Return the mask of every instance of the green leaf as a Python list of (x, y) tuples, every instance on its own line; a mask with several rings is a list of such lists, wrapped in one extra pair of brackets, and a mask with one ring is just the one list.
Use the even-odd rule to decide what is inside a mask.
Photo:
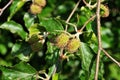
[(110, 63), (109, 68), (110, 73), (107, 75), (111, 75), (108, 77), (108, 80), (112, 79), (111, 78), (116, 80), (120, 80), (120, 76), (119, 78), (120, 74), (120, 68), (115, 64), (111, 64)]
[(56, 73), (54, 74), (53, 75), (52, 80), (58, 80), (58, 75), (60, 74)]
[(41, 20), (41, 18), (48, 17), (52, 16), (51, 15), (50, 13), (52, 13), (53, 9), (54, 8), (49, 7), (45, 7), (40, 14), (38, 14), (39, 19)]
[(51, 65), (56, 64), (57, 60), (58, 62), (59, 56), (59, 49), (55, 46), (54, 46), (49, 42), (47, 42), (47, 48), (46, 57), (46, 61), (49, 62), (47, 63)]
[(85, 74), (87, 73), (83, 70), (80, 70), (79, 76), (80, 78), (80, 80), (88, 80), (88, 77), (85, 76), (89, 76)]
[(48, 75), (51, 76), (53, 74), (56, 67), (55, 65), (56, 64), (52, 65), (49, 69)]
[(24, 19), (25, 25), (27, 28), (28, 30), (30, 26), (32, 26), (33, 23), (34, 25), (34, 17), (36, 17), (30, 14), (26, 13), (25, 12)]
[(80, 54), (82, 59), (82, 63), (81, 66), (82, 64), (82, 69), (86, 71), (89, 71), (89, 68), (92, 61), (93, 55), (93, 53), (86, 43), (81, 42), (81, 46), (79, 52), (80, 50)]
[(59, 58), (59, 50), (57, 48), (56, 51), (55, 49), (53, 53), (48, 53), (50, 52), (46, 53), (46, 60), (48, 64), (52, 65), (57, 63)]
[(55, 63), (54, 65), (52, 65), (49, 69), (48, 75), (51, 76), (52, 76), (52, 80), (58, 80), (59, 73), (55, 72), (57, 73), (53, 73), (57, 70), (57, 67)]
[(7, 51), (7, 49), (5, 45), (4, 44), (0, 44), (0, 53), (1, 55), (5, 55)]
[[(76, 23), (80, 26), (83, 26), (85, 23), (89, 18), (85, 17), (87, 16), (80, 15), (79, 18), (78, 23)], [(89, 31), (94, 31), (92, 29), (92, 25), (90, 21), (86, 26), (86, 30)]]
[[(83, 26), (87, 20), (91, 18), (92, 15), (93, 17), (93, 12), (87, 7), (82, 6), (80, 10), (81, 12), (81, 13), (78, 17), (78, 22), (76, 23), (80, 26)], [(92, 23), (92, 21), (90, 21), (86, 26), (86, 30), (89, 31), (93, 31), (92, 26), (93, 28)]]
[(34, 24), (31, 26), (30, 26), (28, 30), (29, 30), (29, 36), (31, 36), (35, 34), (36, 34), (36, 35), (40, 33), (39, 29), (37, 28), (40, 27), (37, 23), (35, 24)]
[(96, 36), (91, 30), (90, 32), (86, 32), (83, 34), (83, 38), (86, 43), (91, 47), (89, 48), (93, 48), (91, 49), (96, 53), (98, 49), (98, 41)]
[(8, 21), (10, 21), (10, 20), (18, 10), (20, 10), (21, 7), (25, 4), (26, 0), (14, 0), (10, 8), (10, 14), (8, 18)]
[(92, 14), (93, 16), (93, 14), (92, 10), (85, 6), (83, 6), (80, 8), (81, 14), (82, 15), (83, 15), (87, 17), (88, 19)]
[(64, 30), (63, 26), (62, 25), (57, 19), (54, 18), (51, 18), (47, 19), (41, 20), (40, 25), (45, 27), (45, 29), (49, 32), (53, 32), (57, 30)]
[(16, 33), (23, 39), (25, 39), (27, 36), (27, 34), (23, 29), (21, 25), (13, 21), (9, 21), (7, 22), (6, 22), (1, 25), (0, 24), (0, 28), (8, 30), (12, 33)]
[[(1, 59), (0, 57), (0, 65), (9, 66), (13, 65), (11, 64), (13, 63), (4, 59)], [(1, 73), (0, 75), (1, 77)], [(0, 78), (0, 80), (1, 80), (1, 79)]]
[(11, 52), (13, 56), (18, 57), (20, 60), (25, 61), (29, 61), (30, 58), (31, 48), (29, 44), (25, 42), (16, 42), (13, 46), (12, 48), (12, 52)]
[(56, 50), (56, 47), (51, 44), (53, 43), (47, 42), (47, 53), (52, 53), (50, 54), (54, 53), (54, 50)]
[(102, 39), (102, 47), (105, 48), (110, 48), (113, 44), (113, 34), (111, 30), (109, 29), (111, 28), (101, 27), (101, 31)]
[[(93, 61), (92, 59), (92, 63), (93, 63), (91, 66), (90, 71), (90, 75), (88, 80), (94, 80), (95, 73), (96, 65), (96, 60), (95, 57)], [(107, 80), (109, 79), (104, 79), (103, 74), (104, 76), (104, 65), (102, 61), (102, 59), (99, 64), (101, 65), (99, 67), (98, 80)]]
[(10, 67), (8, 67), (0, 66), (0, 70), (2, 71), (2, 80), (19, 80), (17, 79), (22, 80), (36, 80), (35, 77), (36, 70), (30, 65), (29, 64), (24, 62), (19, 62), (21, 63), (14, 65), (16, 66)]

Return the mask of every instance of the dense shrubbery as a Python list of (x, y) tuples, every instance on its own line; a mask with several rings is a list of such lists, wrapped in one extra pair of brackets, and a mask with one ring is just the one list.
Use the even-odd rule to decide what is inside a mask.
[[(48, 0), (40, 4), (36, 4), (38, 0), (35, 2), (31, 0), (13, 0), (10, 6), (7, 7), (3, 12), (0, 17), (0, 80), (33, 80), (45, 78), (55, 80), (93, 80), (95, 74), (96, 58), (97, 54), (98, 46), (96, 19), (94, 15), (96, 12), (96, 7), (92, 9), (84, 4), (82, 0), (69, 22), (66, 21), (69, 16), (71, 12), (75, 7), (78, 0)], [(101, 13), (100, 14), (104, 17), (101, 17), (101, 25), (102, 47), (107, 50), (110, 55), (120, 62), (120, 43), (119, 45), (120, 39), (120, 0), (104, 0), (102, 3)], [(100, 57), (101, 57), (98, 78), (98, 80), (120, 80), (119, 75), (120, 77), (120, 68), (113, 62), (102, 52), (101, 53)], [(0, 0), (0, 5), (1, 11), (5, 5), (10, 1), (8, 0)], [(90, 19), (93, 15), (93, 19), (85, 26), (86, 21)], [(94, 0), (86, 0), (87, 2), (92, 1), (91, 3), (94, 4), (97, 2)], [(82, 30), (83, 25), (86, 27)], [(32, 5), (35, 5), (33, 9)], [(106, 10), (107, 12), (103, 11)]]

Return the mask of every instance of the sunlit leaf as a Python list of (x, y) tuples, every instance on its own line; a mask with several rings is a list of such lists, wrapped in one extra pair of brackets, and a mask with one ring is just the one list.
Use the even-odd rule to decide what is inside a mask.
[(1, 29), (5, 29), (10, 31), (11, 33), (15, 33), (19, 35), (22, 39), (25, 39), (27, 37), (27, 33), (23, 30), (23, 27), (19, 24), (13, 21), (10, 21), (6, 22), (1, 25), (0, 26)]
[(30, 25), (31, 27), (33, 23), (34, 25), (34, 18), (35, 16), (28, 13), (25, 13), (24, 18), (25, 25), (29, 30)]
[(51, 76), (53, 74), (56, 67), (55, 65), (54, 65), (50, 67), (49, 70), (48, 75)]
[(37, 24), (32, 24), (34, 25), (30, 26), (28, 30), (29, 30), (29, 36), (31, 36), (35, 34), (39, 34), (40, 32), (38, 28), (41, 27)]
[(102, 40), (102, 44), (103, 48), (107, 48), (111, 47), (113, 43), (112, 44), (113, 38), (113, 34), (109, 28), (107, 28), (101, 27)]
[(47, 18), (49, 19), (45, 19), (40, 22), (40, 25), (44, 27), (45, 27), (45, 29), (49, 32), (53, 32), (57, 30), (64, 30), (62, 24), (57, 20), (53, 18)]
[(58, 80), (58, 73), (55, 73), (52, 78), (52, 80)]
[(20, 10), (21, 7), (25, 4), (26, 0), (14, 0), (10, 8), (10, 14), (8, 18), (8, 21), (10, 21), (10, 20), (18, 10)]
[(0, 44), (0, 54), (5, 55), (7, 51), (7, 49), (5, 45), (4, 44)]
[(110, 76), (109, 78), (108, 76), (108, 79), (115, 78), (113, 79), (120, 80), (120, 78), (117, 76), (120, 76), (120, 69), (116, 64), (112, 64), (109, 66), (110, 74), (109, 72)]

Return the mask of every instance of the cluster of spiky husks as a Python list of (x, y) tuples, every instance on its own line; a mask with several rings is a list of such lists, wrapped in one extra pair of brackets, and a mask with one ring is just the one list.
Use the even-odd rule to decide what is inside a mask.
[(37, 14), (41, 12), (42, 10), (42, 8), (35, 4), (31, 4), (30, 9), (30, 10), (32, 14)]
[(44, 8), (46, 4), (46, 0), (33, 0), (33, 2), (30, 7), (30, 11), (31, 13), (37, 15), (35, 14), (41, 13), (43, 6)]
[(77, 51), (80, 46), (80, 40), (76, 38), (72, 38), (71, 40), (70, 36), (65, 33), (61, 33), (56, 39), (56, 46), (59, 48), (63, 48), (67, 50), (68, 52), (73, 53)]
[(56, 45), (60, 48), (64, 48), (66, 46), (68, 42), (70, 37), (66, 34), (64, 33), (60, 34), (56, 39)]
[(33, 2), (38, 5), (44, 7), (45, 7), (46, 3), (46, 0), (34, 0)]
[(68, 52), (73, 53), (77, 51), (80, 46), (80, 40), (76, 38), (71, 39), (68, 43), (68, 44), (66, 48), (68, 51)]
[(109, 15), (109, 10), (108, 6), (101, 4), (100, 8), (101, 10), (101, 11), (100, 15), (101, 13), (101, 17), (108, 17)]

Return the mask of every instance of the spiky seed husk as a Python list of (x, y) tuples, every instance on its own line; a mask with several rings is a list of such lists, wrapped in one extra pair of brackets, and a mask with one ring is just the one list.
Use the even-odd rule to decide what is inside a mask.
[(63, 33), (59, 35), (56, 39), (56, 46), (60, 48), (64, 48), (67, 44), (69, 40), (69, 36), (67, 34)]
[(71, 39), (66, 47), (66, 49), (69, 51), (67, 52), (73, 53), (77, 51), (80, 46), (80, 40), (76, 38), (72, 38), (74, 39)]
[(101, 4), (100, 9), (101, 7), (101, 17), (108, 17), (109, 15), (109, 10), (108, 6)]
[(32, 44), (31, 45), (31, 49), (34, 51), (32, 52), (37, 52), (41, 50), (42, 50), (43, 43), (42, 45), (42, 43), (38, 41), (39, 42), (36, 42)]
[(40, 6), (44, 7), (46, 4), (46, 0), (34, 0), (34, 3)]
[(31, 13), (37, 15), (35, 14), (41, 13), (42, 9), (42, 7), (40, 7), (40, 6), (35, 4), (31, 4), (30, 9), (30, 11)]
[(32, 44), (40, 40), (39, 37), (39, 35), (35, 34), (34, 34), (28, 39), (28, 43)]

